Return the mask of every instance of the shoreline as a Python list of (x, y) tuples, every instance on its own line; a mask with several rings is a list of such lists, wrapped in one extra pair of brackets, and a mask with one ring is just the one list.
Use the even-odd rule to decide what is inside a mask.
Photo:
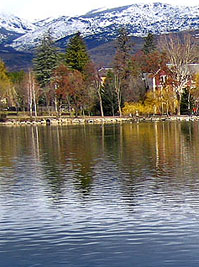
[(16, 126), (31, 125), (48, 125), (46, 126), (55, 125), (74, 125), (95, 124), (113, 124), (132, 123), (137, 122), (135, 123), (143, 122), (176, 121), (199, 121), (199, 116), (191, 115), (192, 116), (185, 115), (175, 116), (160, 116), (156, 115), (158, 116), (143, 117), (145, 116), (129, 117), (119, 117), (115, 116), (113, 117), (109, 116), (105, 117), (100, 117), (95, 116), (91, 117), (87, 116), (83, 117), (62, 117), (58, 118), (54, 117), (48, 117), (26, 118), (9, 118), (4, 121), (0, 121), (0, 125)]

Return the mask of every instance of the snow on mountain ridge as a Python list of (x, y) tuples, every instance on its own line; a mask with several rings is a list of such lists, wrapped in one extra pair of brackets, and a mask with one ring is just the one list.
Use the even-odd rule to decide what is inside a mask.
[(9, 31), (13, 31), (18, 33), (22, 33), (24, 34), (28, 31), (35, 30), (36, 28), (33, 23), (29, 22), (26, 20), (20, 18), (11, 14), (7, 14), (2, 12), (0, 14), (0, 28), (3, 28)]
[[(26, 50), (36, 46), (39, 42), (44, 33), (50, 30), (54, 39), (58, 40), (74, 34), (78, 31), (80, 31), (84, 37), (91, 36), (97, 34), (102, 34), (105, 32), (110, 35), (114, 35), (118, 28), (122, 26), (126, 26), (131, 35), (140, 36), (146, 36), (149, 31), (155, 34), (167, 33), (171, 31), (180, 31), (199, 28), (199, 6), (187, 7), (189, 6), (176, 6), (156, 2), (158, 3), (146, 4), (136, 4), (115, 8), (94, 10), (82, 16), (72, 17), (63, 16), (58, 18), (50, 18), (30, 24), (26, 24), (22, 20), (21, 25), (17, 17), (15, 22), (9, 19), (6, 23), (7, 23), (5, 28), (14, 30), (15, 26), (18, 33), (24, 34), (13, 41), (12, 46), (19, 50)], [(0, 14), (0, 29), (3, 25), (2, 18)], [(9, 23), (13, 22), (14, 27)]]
[(98, 13), (104, 11), (108, 9), (107, 7), (102, 7), (100, 8), (94, 9), (86, 13), (85, 15), (89, 15), (90, 16), (92, 14)]

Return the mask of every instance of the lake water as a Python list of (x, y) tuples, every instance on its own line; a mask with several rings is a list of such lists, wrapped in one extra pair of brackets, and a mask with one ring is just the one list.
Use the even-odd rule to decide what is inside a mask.
[(185, 267), (199, 266), (199, 122), (157, 122), (155, 123), (138, 123), (119, 125), (112, 125), (62, 126), (58, 127), (48, 126), (0, 127), (0, 266), (5, 267), (41, 266), (54, 267), (58, 266), (77, 267), (129, 267), (162, 267), (166, 266)]

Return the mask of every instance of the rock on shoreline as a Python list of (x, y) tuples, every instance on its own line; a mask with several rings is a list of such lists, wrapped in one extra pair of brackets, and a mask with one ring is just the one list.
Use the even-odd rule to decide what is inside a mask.
[(186, 116), (180, 115), (182, 116), (162, 116), (140, 117), (76, 117), (78, 118), (64, 117), (58, 118), (52, 117), (42, 118), (16, 119), (10, 119), (0, 122), (0, 125), (11, 125), (15, 126), (32, 125), (72, 125), (93, 124), (110, 124), (123, 123), (144, 122), (166, 121), (199, 121), (199, 116)]

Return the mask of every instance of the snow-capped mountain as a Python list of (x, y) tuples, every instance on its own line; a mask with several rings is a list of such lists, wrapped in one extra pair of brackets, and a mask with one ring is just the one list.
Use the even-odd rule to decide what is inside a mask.
[(115, 35), (118, 29), (123, 25), (125, 25), (131, 34), (137, 36), (145, 36), (149, 31), (156, 34), (194, 29), (199, 29), (199, 6), (192, 7), (178, 6), (173, 6), (168, 4), (156, 3), (151, 4), (135, 4), (117, 8), (103, 10), (95, 10), (88, 13), (83, 16), (73, 17), (69, 17), (63, 16), (56, 19), (48, 19), (33, 24), (32, 29), (30, 25), (28, 28), (32, 30), (27, 30), (24, 34), (13, 41), (12, 46), (17, 49), (25, 50), (35, 46), (39, 41), (42, 35), (50, 29), (55, 40), (61, 39), (71, 35), (79, 31), (86, 37), (94, 35), (99, 35), (104, 38), (107, 38)]
[(35, 30), (36, 28), (33, 23), (27, 21), (19, 18), (19, 17), (13, 15), (9, 15), (4, 13), (0, 13), (0, 28), (3, 28), (9, 31), (23, 34), (27, 33), (27, 31)]
[(4, 13), (0, 13), (0, 43), (6, 42), (6, 43), (11, 41), (29, 32), (30, 31), (34, 31), (36, 28), (37, 27), (33, 24), (25, 20), (21, 19), (18, 17), (13, 15), (9, 15)]
[[(90, 12), (82, 16), (72, 17), (63, 16), (58, 18), (48, 18), (48, 19), (32, 23), (26, 22), (14, 16), (7, 16), (0, 14), (0, 34), (4, 35), (4, 36), (15, 33), (15, 38), (12, 36), (8, 43), (17, 50), (26, 51), (33, 47), (35, 47), (41, 39), (44, 33), (50, 30), (54, 39), (57, 41), (65, 39), (78, 31), (80, 31), (84, 37), (90, 38), (93, 36), (97, 36), (105, 41), (116, 36), (118, 30), (121, 26), (125, 26), (130, 34), (136, 36), (146, 36), (149, 31), (156, 34), (188, 30), (199, 29), (199, 5), (194, 7), (176, 6), (160, 3), (154, 3), (152, 4), (134, 4), (117, 8), (96, 10)], [(0, 37), (0, 43), (3, 38), (5, 44), (5, 38)]]

